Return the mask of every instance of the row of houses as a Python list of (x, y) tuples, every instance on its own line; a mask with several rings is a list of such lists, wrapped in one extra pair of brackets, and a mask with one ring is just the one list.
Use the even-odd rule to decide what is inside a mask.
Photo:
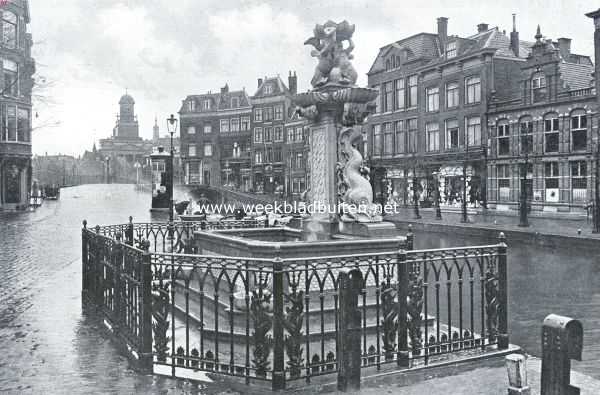
[[(539, 26), (532, 41), (520, 40), (514, 15), (511, 33), (480, 23), (472, 36), (462, 37), (448, 34), (448, 18), (437, 18), (437, 33), (420, 33), (391, 43), (381, 48), (368, 74), (368, 85), (380, 91), (375, 113), (370, 116), (367, 125), (369, 162), (374, 169), (376, 194), (382, 200), (411, 204), (416, 194), (422, 206), (432, 205), (438, 195), (442, 206), (460, 207), (465, 195), (468, 205), (508, 210), (517, 208), (522, 185), (526, 190), (533, 210), (571, 212), (584, 210), (594, 196), (596, 156), (598, 149), (598, 100), (594, 77), (595, 68), (589, 56), (572, 53), (570, 38), (551, 39), (544, 37)], [(596, 37), (595, 44), (597, 53), (600, 45)], [(598, 16), (592, 12), (596, 24)]]
[(279, 76), (258, 79), (255, 93), (251, 96), (244, 90), (230, 90), (227, 84), (218, 92), (187, 96), (183, 101), (180, 109), (181, 155), (185, 183), (228, 187), (248, 192), (277, 194), (298, 197), (307, 187), (306, 161), (307, 156), (306, 131), (306, 121), (294, 113), (292, 97), (297, 91), (297, 75), (290, 71), (287, 85)]

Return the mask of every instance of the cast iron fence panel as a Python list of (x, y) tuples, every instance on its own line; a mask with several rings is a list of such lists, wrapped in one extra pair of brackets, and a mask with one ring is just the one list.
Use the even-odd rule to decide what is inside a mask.
[[(308, 382), (314, 377), (337, 372), (338, 343), (337, 338), (339, 269), (359, 269), (365, 281), (360, 292), (362, 366), (376, 368), (405, 368), (430, 364), (453, 354), (467, 354), (484, 351), (488, 348), (507, 348), (507, 276), (506, 245), (503, 239), (497, 245), (412, 251), (401, 249), (395, 252), (280, 259), (259, 259), (174, 253), (176, 245), (204, 225), (196, 223), (179, 224), (171, 229), (167, 224), (133, 224), (127, 224), (95, 228), (94, 232), (84, 227), (82, 234), (83, 298), (99, 309), (118, 337), (137, 353), (149, 359), (149, 368), (165, 367), (173, 377), (180, 376), (180, 370), (203, 371), (241, 377), (248, 383), (252, 381), (270, 382), (274, 389), (285, 388), (287, 382), (302, 380)], [(125, 243), (121, 243), (121, 231), (125, 234)]]

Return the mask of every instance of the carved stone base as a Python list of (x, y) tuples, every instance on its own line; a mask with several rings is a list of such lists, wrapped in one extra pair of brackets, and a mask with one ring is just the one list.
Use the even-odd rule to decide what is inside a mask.
[(351, 222), (339, 222), (339, 233), (346, 235), (358, 237), (379, 238), (386, 238), (398, 236), (398, 232), (394, 224), (390, 222), (367, 223)]

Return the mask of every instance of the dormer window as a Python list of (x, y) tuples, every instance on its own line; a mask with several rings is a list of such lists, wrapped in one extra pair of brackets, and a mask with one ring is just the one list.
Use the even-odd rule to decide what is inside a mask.
[(394, 69), (400, 67), (401, 63), (401, 61), (400, 56), (395, 55), (391, 55), (386, 61), (386, 71)]
[(239, 99), (236, 97), (235, 97), (231, 99), (231, 108), (235, 108), (239, 107)]
[(264, 92), (265, 94), (269, 94), (273, 93), (273, 86), (270, 84), (266, 84), (264, 88)]
[(189, 100), (188, 103), (188, 110), (191, 112), (195, 111), (195, 104), (196, 104), (194, 100)]
[(533, 74), (531, 82), (532, 92), (532, 102), (540, 102), (546, 100), (547, 89), (545, 75), (540, 72)]
[(446, 44), (446, 58), (448, 59), (453, 58), (457, 56), (457, 48), (456, 41), (453, 41)]
[(203, 109), (205, 110), (209, 110), (210, 108), (210, 101), (209, 99), (205, 99), (203, 102)]

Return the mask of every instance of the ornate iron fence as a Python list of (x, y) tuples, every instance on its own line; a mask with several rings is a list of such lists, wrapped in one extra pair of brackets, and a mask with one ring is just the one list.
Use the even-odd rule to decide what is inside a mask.
[[(165, 224), (147, 224), (137, 227), (131, 223), (117, 226), (83, 230), (83, 299), (98, 308), (116, 336), (143, 369), (185, 378), (200, 371), (240, 377), (247, 382), (268, 382), (275, 389), (285, 388), (290, 381), (310, 382), (314, 377), (337, 372), (338, 285), (340, 269), (360, 269), (365, 285), (360, 291), (362, 367), (376, 369), (395, 369), (426, 365), (452, 357), (484, 352), (488, 348), (503, 349), (508, 347), (507, 314), (507, 272), (506, 245), (502, 235), (498, 244), (485, 246), (409, 251), (401, 250), (396, 253), (310, 257), (299, 259), (261, 259), (185, 254), (170, 252), (151, 252), (151, 243), (138, 237), (169, 232)], [(183, 234), (195, 226), (190, 224), (173, 231)], [(130, 232), (122, 243), (120, 231)]]

